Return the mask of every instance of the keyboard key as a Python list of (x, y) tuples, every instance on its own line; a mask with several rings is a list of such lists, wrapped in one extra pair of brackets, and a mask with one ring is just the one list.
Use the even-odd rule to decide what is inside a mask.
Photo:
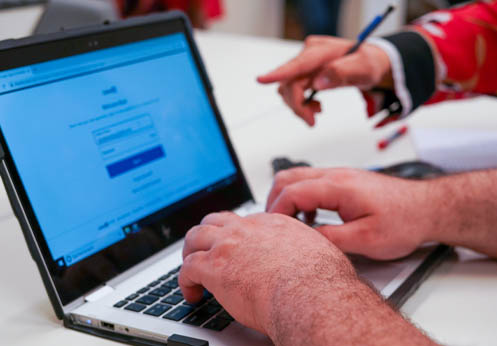
[(165, 287), (169, 288), (174, 289), (178, 287), (178, 283), (176, 278), (176, 280), (173, 279), (173, 280), (168, 281), (161, 286), (161, 287)]
[(183, 302), (183, 305), (189, 306), (195, 308), (197, 308), (204, 305), (206, 301), (204, 300), (199, 301), (201, 302), (194, 303), (190, 303), (186, 301)]
[(205, 304), (208, 301), (204, 298), (202, 298), (202, 300), (196, 303), (190, 303), (186, 301), (182, 304), (185, 305), (197, 308)]
[(218, 317), (214, 318), (204, 325), (203, 328), (205, 328), (217, 331), (221, 331), (227, 327), (231, 322), (231, 321), (225, 319), (217, 318)]
[(160, 284), (161, 282), (158, 280), (156, 280), (148, 284), (148, 287), (154, 287)]
[(139, 299), (136, 302), (141, 304), (150, 305), (156, 302), (159, 298), (155, 296), (147, 295), (145, 296), (143, 296)]
[(190, 316), (183, 321), (183, 323), (198, 326), (202, 325), (202, 324), (214, 315), (220, 310), (220, 308), (213, 306), (206, 305), (198, 310)]
[(160, 277), (159, 276), (159, 280), (163, 281), (166, 280), (170, 277), (170, 274), (166, 274), (164, 275)]
[(217, 300), (214, 299), (210, 301), (209, 300), (208, 304), (211, 305), (219, 307), (221, 307), (221, 306)]
[(143, 294), (149, 291), (151, 289), (148, 287), (144, 287), (137, 291), (138, 294)]
[(169, 293), (170, 293), (171, 289), (167, 288), (160, 287), (155, 289), (148, 293), (151, 295), (157, 296), (159, 297), (163, 297)]
[(125, 300), (121, 300), (123, 301), (120, 301), (113, 305), (115, 306), (113, 307), (120, 308), (127, 304), (129, 302)]
[(181, 290), (178, 290), (173, 293), (173, 294), (178, 296), (184, 299), (184, 298), (183, 294)]
[(126, 297), (126, 300), (130, 300), (128, 301), (134, 300), (139, 297), (139, 294), (134, 293), (134, 294), (129, 295), (131, 296)]
[(168, 319), (175, 321), (179, 321), (189, 314), (193, 311), (193, 308), (185, 306), (180, 306), (163, 316), (163, 318)]
[(181, 265), (179, 266), (178, 267), (174, 269), (169, 272), (170, 275), (175, 274), (180, 271), (181, 267)]
[(223, 310), (222, 312), (218, 314), (216, 318), (219, 318), (224, 319), (230, 321), (234, 321), (234, 319), (227, 311)]
[(171, 305), (163, 304), (157, 304), (155, 305), (144, 312), (144, 314), (145, 314), (158, 317), (173, 307)]
[(146, 306), (142, 304), (134, 303), (132, 303), (130, 304), (123, 309), (132, 311), (136, 312), (139, 312), (146, 308)]
[(175, 305), (182, 301), (184, 299), (176, 295), (170, 295), (161, 301), (161, 302), (169, 304)]

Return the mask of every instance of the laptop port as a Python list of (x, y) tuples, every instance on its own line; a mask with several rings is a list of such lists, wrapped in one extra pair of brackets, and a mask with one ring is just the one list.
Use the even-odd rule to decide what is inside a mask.
[(114, 324), (109, 323), (101, 321), (100, 323), (101, 327), (107, 329), (112, 330), (116, 329), (115, 328)]

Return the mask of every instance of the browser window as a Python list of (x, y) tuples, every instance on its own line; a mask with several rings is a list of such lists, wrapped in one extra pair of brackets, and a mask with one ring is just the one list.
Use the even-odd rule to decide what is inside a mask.
[(195, 66), (184, 35), (179, 33), (164, 37), (156, 38), (16, 69), (0, 72), (0, 125), (21, 179), (47, 242), (54, 261), (61, 267), (70, 266), (140, 230), (140, 220), (198, 191), (233, 178), (236, 170)]

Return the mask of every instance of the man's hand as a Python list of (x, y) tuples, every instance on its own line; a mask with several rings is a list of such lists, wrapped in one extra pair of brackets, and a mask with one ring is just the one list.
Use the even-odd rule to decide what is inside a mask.
[(363, 44), (359, 50), (353, 54), (346, 56), (347, 51), (353, 46), (354, 42), (338, 38), (322, 36), (310, 36), (305, 42), (304, 49), (297, 57), (273, 71), (258, 78), (258, 82), (266, 84), (280, 82), (279, 92), (289, 107), (310, 126), (315, 125), (315, 114), (321, 112), (321, 105), (317, 100), (304, 105), (306, 89), (322, 90), (346, 86), (356, 86), (364, 90), (370, 89), (375, 86), (389, 87), (393, 85), (389, 56), (381, 49), (371, 44)]
[(209, 290), (230, 314), (239, 322), (269, 336), (277, 346), (292, 345), (321, 346), (334, 344), (347, 345), (387, 345), (391, 344), (418, 345), (432, 345), (430, 341), (383, 302), (381, 298), (358, 279), (348, 259), (330, 242), (319, 233), (297, 220), (283, 215), (259, 214), (243, 218), (231, 213), (220, 213), (207, 216), (200, 225), (191, 229), (186, 236), (184, 251), (184, 261), (180, 274), (179, 283), (185, 297), (191, 303), (201, 299), (204, 288)]
[(436, 215), (440, 211), (435, 202), (437, 196), (434, 189), (430, 191), (428, 182), (410, 181), (361, 170), (343, 169), (298, 168), (281, 172), (276, 176), (274, 184), (267, 201), (267, 211), (293, 216), (300, 212), (311, 214), (319, 208), (337, 211), (345, 224), (338, 226), (323, 226), (317, 229), (335, 245), (345, 252), (360, 254), (377, 259), (392, 259), (402, 257), (409, 254), (432, 236), (441, 215)]
[(277, 298), (284, 292), (291, 292), (310, 289), (320, 280), (333, 280), (335, 284), (357, 281), (353, 267), (345, 256), (319, 233), (297, 220), (283, 215), (260, 214), (242, 218), (230, 212), (207, 215), (199, 226), (194, 227), (187, 233), (183, 252), (184, 262), (180, 274), (179, 283), (186, 299), (193, 302), (201, 299), (204, 288), (208, 289), (233, 317), (242, 323), (267, 335), (273, 335), (274, 312), (279, 308), (276, 304), (291, 304), (284, 299), (292, 299), (292, 295)]

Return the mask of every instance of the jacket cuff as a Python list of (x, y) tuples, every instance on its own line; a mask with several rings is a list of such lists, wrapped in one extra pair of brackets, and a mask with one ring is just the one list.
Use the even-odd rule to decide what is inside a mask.
[(394, 81), (395, 95), (402, 107), (401, 118), (405, 118), (417, 108), (429, 100), (436, 90), (436, 81), (434, 57), (431, 48), (428, 43), (421, 34), (411, 31), (406, 31), (379, 38), (372, 38), (367, 41), (384, 50), (389, 57), (392, 68), (392, 73)]

